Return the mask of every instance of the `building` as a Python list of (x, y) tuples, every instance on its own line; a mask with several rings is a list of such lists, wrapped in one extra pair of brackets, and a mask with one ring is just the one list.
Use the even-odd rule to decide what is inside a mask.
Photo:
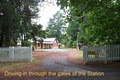
[(41, 41), (43, 42), (38, 42), (38, 40), (36, 44), (34, 44), (35, 48), (38, 49), (38, 48), (41, 49), (45, 49), (58, 48), (60, 47), (60, 43), (55, 39), (57, 38), (46, 38)]

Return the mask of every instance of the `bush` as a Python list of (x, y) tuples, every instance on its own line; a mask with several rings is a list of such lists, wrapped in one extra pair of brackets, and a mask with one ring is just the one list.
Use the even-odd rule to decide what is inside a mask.
[(31, 46), (31, 43), (27, 41), (23, 41), (22, 44), (22, 46)]
[(76, 48), (77, 42), (75, 41), (73, 41), (72, 46), (72, 48)]
[(51, 49), (49, 47), (45, 47), (44, 49)]

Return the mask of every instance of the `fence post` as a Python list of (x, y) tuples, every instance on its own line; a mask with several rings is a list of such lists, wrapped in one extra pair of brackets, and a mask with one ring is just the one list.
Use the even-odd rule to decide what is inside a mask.
[(32, 61), (32, 45), (30, 48), (30, 61)]
[(107, 45), (105, 45), (105, 64), (107, 64)]
[(14, 47), (9, 47), (9, 57), (10, 61), (13, 61), (14, 59)]
[(87, 57), (88, 59), (87, 54), (87, 50), (85, 46), (83, 48), (83, 60), (85, 65), (87, 62)]
[(117, 60), (120, 60), (120, 45), (118, 45), (118, 55), (119, 59)]

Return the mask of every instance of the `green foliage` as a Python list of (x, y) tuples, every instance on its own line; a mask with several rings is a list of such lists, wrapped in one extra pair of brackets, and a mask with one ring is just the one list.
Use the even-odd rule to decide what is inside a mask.
[(59, 42), (62, 40), (60, 38), (61, 36), (65, 31), (66, 28), (65, 23), (65, 19), (63, 15), (65, 15), (59, 11), (53, 16), (54, 17), (50, 19), (48, 26), (46, 31), (47, 37), (56, 37)]
[(50, 47), (46, 47), (43, 49), (50, 49)]
[(58, 2), (62, 7), (63, 8), (67, 6), (69, 6), (69, 11), (68, 18), (69, 22), (70, 22), (75, 19), (77, 20), (75, 21), (79, 23), (79, 32), (77, 36), (80, 43), (82, 43), (84, 45), (97, 45), (114, 44), (120, 44), (120, 25), (120, 8), (119, 10), (120, 5), (120, 1), (118, 0), (68, 0), (70, 1), (64, 0), (58, 0)]
[(76, 41), (72, 40), (68, 33), (67, 33), (61, 36), (61, 44), (64, 44), (66, 46), (64, 47), (71, 48), (76, 48)]
[(78, 40), (77, 39), (77, 35), (79, 30), (78, 31), (79, 25), (79, 24), (74, 21), (70, 21), (72, 22), (69, 22), (69, 24), (67, 28), (67, 34), (72, 37), (70, 38), (74, 41)]
[(28, 41), (23, 41), (22, 44), (22, 46), (31, 46), (31, 43)]
[(45, 37), (45, 31), (42, 30), (42, 25), (39, 25), (33, 24), (32, 27), (31, 31), (30, 29), (31, 37), (29, 38), (34, 38), (32, 39), (36, 42), (37, 41), (36, 37)]
[[(37, 28), (39, 30), (32, 30), (33, 26), (32, 28), (31, 18), (32, 19), (37, 17), (38, 10), (39, 11), (37, 6), (39, 1), (40, 0), (1, 0), (0, 3), (0, 47), (5, 47), (12, 46), (17, 44), (17, 40), (18, 38), (22, 40), (24, 44), (24, 41), (26, 45), (26, 41), (29, 41), (27, 40), (32, 38), (30, 37), (35, 35), (40, 36), (40, 30), (42, 33), (41, 28)], [(42, 3), (43, 0), (41, 0)], [(39, 25), (37, 26), (39, 27)]]
[(20, 16), (19, 18), (20, 14), (19, 13), (14, 11), (16, 6), (11, 4), (10, 2), (5, 2), (7, 3), (1, 3), (0, 6), (1, 6), (0, 11), (2, 11), (0, 17), (1, 15), (0, 21), (0, 25), (1, 23), (0, 28), (0, 36), (1, 40), (0, 41), (1, 45), (0, 46), (8, 46), (15, 45), (16, 42), (14, 41), (17, 39), (18, 33), (18, 29), (20, 28), (19, 24), (20, 26), (19, 19), (20, 21)]
[(72, 48), (76, 48), (77, 42), (75, 41), (73, 41), (72, 46)]
[(72, 48), (76, 48), (76, 44), (78, 32), (79, 30), (78, 31), (79, 25), (76, 21), (75, 23), (75, 20), (74, 20), (70, 22), (69, 23), (69, 24), (66, 30), (66, 34), (64, 35), (63, 35), (61, 43), (62, 41), (63, 45), (64, 43), (66, 47)]

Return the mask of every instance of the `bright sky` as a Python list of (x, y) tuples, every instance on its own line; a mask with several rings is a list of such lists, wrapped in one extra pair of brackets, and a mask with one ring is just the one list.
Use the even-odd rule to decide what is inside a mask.
[(56, 3), (56, 0), (50, 0), (53, 2), (51, 4), (46, 2), (44, 2), (42, 7), (39, 7), (40, 10), (39, 13), (38, 13), (40, 18), (36, 19), (38, 20), (32, 20), (38, 24), (42, 24), (43, 26), (43, 30), (45, 30), (47, 26), (47, 22), (48, 23), (50, 18), (52, 18), (52, 17), (56, 12), (60, 10), (60, 6), (58, 7)]

